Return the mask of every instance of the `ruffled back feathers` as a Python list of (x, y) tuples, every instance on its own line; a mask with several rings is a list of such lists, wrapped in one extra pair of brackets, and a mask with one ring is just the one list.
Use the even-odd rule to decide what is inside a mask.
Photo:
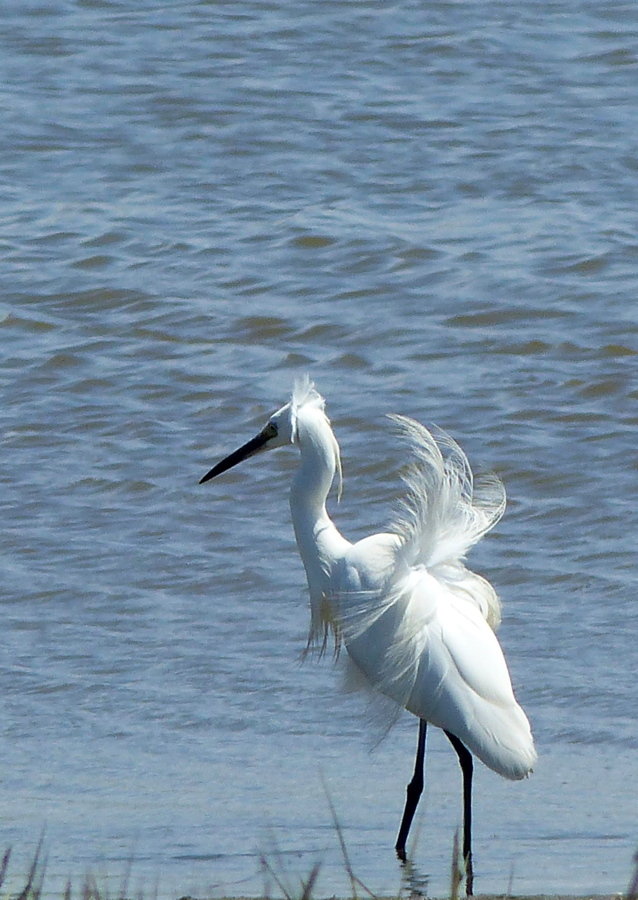
[(464, 566), (463, 560), (473, 545), (499, 521), (505, 509), (506, 501), (504, 486), (495, 475), (484, 475), (475, 480), (465, 453), (451, 437), (440, 429), (433, 434), (418, 422), (400, 415), (391, 415), (391, 419), (411, 449), (412, 459), (403, 477), (406, 489), (391, 529), (400, 537), (403, 562), (408, 568), (422, 566), (454, 591), (462, 591), (465, 597), (472, 597), (491, 626), (495, 629), (500, 621), (500, 603), (490, 584)]

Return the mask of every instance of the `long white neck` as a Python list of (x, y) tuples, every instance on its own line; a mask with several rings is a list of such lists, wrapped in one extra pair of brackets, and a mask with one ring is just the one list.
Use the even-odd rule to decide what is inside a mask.
[(317, 409), (300, 416), (297, 426), (297, 441), (301, 455), (301, 461), (293, 480), (290, 496), (291, 511), (296, 540), (307, 575), (311, 597), (319, 597), (327, 590), (329, 578), (335, 564), (349, 545), (339, 532), (326, 511), (326, 500), (333, 481), (338, 463), (338, 446), (325, 415)]

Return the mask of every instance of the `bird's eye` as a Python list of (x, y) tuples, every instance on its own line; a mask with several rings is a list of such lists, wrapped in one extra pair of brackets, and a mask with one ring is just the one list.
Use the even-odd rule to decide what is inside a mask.
[(264, 429), (263, 428), (262, 435), (267, 439), (271, 439), (277, 436), (278, 432), (277, 426), (272, 422), (268, 422)]

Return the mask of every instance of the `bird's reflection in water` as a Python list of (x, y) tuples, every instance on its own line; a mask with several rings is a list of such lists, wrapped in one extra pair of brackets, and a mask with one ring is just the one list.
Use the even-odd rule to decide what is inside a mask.
[(428, 888), (430, 876), (419, 869), (407, 858), (401, 865), (401, 884), (400, 895), (408, 898), (408, 900), (425, 900), (428, 896)]

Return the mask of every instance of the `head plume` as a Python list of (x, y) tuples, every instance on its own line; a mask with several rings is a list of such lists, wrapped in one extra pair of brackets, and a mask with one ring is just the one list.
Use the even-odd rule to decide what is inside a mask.
[[(290, 404), (292, 433), (291, 439), (294, 444), (298, 438), (298, 420), (301, 413), (307, 410), (314, 410), (320, 412), (329, 425), (329, 420), (325, 412), (325, 400), (316, 389), (314, 383), (308, 374), (304, 374), (295, 380)], [(338, 489), (337, 498), (341, 498), (343, 482), (339, 445), (330, 429), (330, 436), (333, 443), (333, 448), (335, 459), (335, 464), (338, 481)]]
[(318, 392), (315, 387), (314, 383), (306, 373), (295, 380), (291, 400), (292, 441), (296, 441), (297, 435), (297, 420), (300, 410), (304, 407), (314, 408), (324, 412), (325, 408), (325, 400)]

